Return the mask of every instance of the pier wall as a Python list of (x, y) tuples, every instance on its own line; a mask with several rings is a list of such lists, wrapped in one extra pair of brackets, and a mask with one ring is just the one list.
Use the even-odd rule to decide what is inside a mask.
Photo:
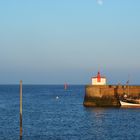
[(88, 85), (85, 87), (85, 91), (84, 106), (91, 106), (98, 107), (96, 106), (103, 107), (119, 107), (120, 105), (119, 99), (123, 97), (125, 95), (127, 95), (127, 97), (139, 98), (140, 96), (140, 86), (136, 86), (130, 85), (129, 86), (123, 85)]

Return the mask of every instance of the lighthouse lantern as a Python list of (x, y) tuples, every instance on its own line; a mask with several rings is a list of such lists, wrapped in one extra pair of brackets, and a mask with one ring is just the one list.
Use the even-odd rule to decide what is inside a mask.
[(92, 85), (106, 85), (106, 77), (100, 75), (100, 72), (98, 70), (97, 76), (93, 77), (92, 78)]

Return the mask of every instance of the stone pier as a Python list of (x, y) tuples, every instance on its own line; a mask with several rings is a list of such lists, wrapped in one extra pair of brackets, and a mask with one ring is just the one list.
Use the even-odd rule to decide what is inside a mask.
[(127, 86), (125, 85), (87, 85), (85, 88), (85, 96), (84, 100), (83, 105), (87, 107), (120, 107), (120, 103), (119, 99), (120, 99), (125, 95), (127, 95), (127, 97), (134, 98), (140, 98), (140, 86), (134, 85), (136, 86), (132, 85)]

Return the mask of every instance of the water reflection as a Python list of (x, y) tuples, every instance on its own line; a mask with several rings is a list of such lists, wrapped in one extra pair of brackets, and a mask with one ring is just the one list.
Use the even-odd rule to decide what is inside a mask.
[[(117, 114), (119, 111), (119, 109), (115, 108), (102, 108), (96, 107), (98, 108), (86, 108), (85, 111), (88, 117), (87, 119), (88, 121), (89, 130), (88, 128), (89, 133), (93, 135), (93, 138), (98, 140), (103, 139), (107, 139), (105, 138), (111, 139), (112, 128), (115, 128), (115, 126), (117, 122), (115, 121), (119, 118), (115, 119), (116, 116), (117, 118)], [(113, 133), (117, 134), (117, 132), (115, 132)]]
[(21, 135), (19, 140), (22, 140), (22, 136)]
[(86, 108), (85, 111), (87, 111), (90, 115), (94, 117), (94, 119), (97, 118), (95, 119), (99, 119), (103, 118), (107, 110), (106, 108), (96, 107), (98, 108)]

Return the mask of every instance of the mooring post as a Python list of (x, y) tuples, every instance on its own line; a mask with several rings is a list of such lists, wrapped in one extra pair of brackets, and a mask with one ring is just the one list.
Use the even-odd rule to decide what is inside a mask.
[(22, 139), (22, 80), (20, 80), (20, 140)]

